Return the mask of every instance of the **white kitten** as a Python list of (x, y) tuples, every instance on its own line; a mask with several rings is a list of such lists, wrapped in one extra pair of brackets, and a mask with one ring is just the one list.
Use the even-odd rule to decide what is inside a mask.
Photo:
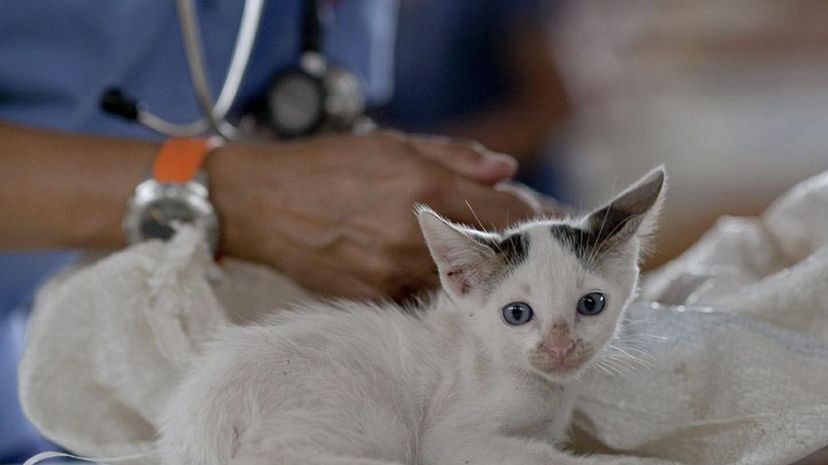
[(167, 404), (160, 445), (165, 465), (371, 465), (394, 464), (448, 465), (487, 464), (543, 465), (644, 463), (644, 459), (616, 457), (574, 457), (554, 447), (565, 435), (581, 374), (618, 333), (619, 321), (637, 286), (639, 257), (644, 235), (651, 231), (663, 196), (664, 171), (657, 168), (601, 209), (572, 221), (533, 221), (499, 234), (481, 232), (447, 222), (425, 207), (417, 210), (421, 227), (438, 269), (444, 290), (418, 309), (407, 310), (391, 304), (376, 305), (353, 302), (315, 304), (279, 313), (262, 324), (227, 329), (205, 352)]

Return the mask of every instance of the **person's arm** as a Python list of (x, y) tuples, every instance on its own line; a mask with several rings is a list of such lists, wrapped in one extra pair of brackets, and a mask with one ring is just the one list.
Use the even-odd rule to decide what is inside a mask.
[[(267, 264), (288, 274), (301, 284), (320, 293), (356, 297), (384, 297), (404, 294), (435, 282), (433, 267), (420, 235), (413, 212), (413, 204), (423, 202), (457, 221), (502, 226), (534, 212), (516, 195), (494, 189), (493, 184), (513, 175), (516, 167), (508, 158), (488, 153), (480, 147), (434, 139), (413, 138), (383, 131), (363, 136), (344, 135), (319, 137), (296, 143), (228, 144), (211, 153), (207, 162), (212, 200), (221, 221), (221, 248), (228, 255)], [(0, 245), (0, 249), (69, 248), (111, 248), (126, 245), (121, 225), (132, 190), (147, 173), (159, 146), (153, 143), (54, 133), (0, 123)]]
[[(515, 166), (483, 154), (467, 145), (447, 143), (438, 140), (406, 137), (396, 133), (377, 132), (366, 136), (341, 135), (317, 137), (303, 142), (285, 145), (276, 157), (268, 145), (230, 145), (218, 150), (210, 159), (211, 188), (222, 225), (223, 246), (230, 255), (268, 264), (286, 273), (307, 288), (322, 293), (356, 298), (371, 297), (402, 297), (422, 288), (436, 286), (437, 276), (414, 214), (414, 206), (419, 203), (427, 204), (443, 215), (466, 224), (481, 224), (487, 227), (504, 227), (510, 223), (533, 215), (535, 211), (516, 193), (499, 190), (492, 184), (514, 173)], [(477, 171), (475, 180), (468, 177), (471, 171)], [(491, 176), (499, 169), (501, 176)]]
[(159, 146), (150, 142), (72, 135), (32, 129), (0, 122), (0, 249), (85, 248), (112, 248), (124, 246), (126, 241), (121, 226), (128, 200), (137, 184), (145, 177)]

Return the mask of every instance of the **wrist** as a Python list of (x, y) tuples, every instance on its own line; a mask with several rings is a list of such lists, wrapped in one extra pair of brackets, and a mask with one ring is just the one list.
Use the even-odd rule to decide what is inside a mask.
[(208, 155), (205, 165), (208, 177), (210, 197), (219, 222), (220, 251), (226, 255), (247, 260), (260, 262), (260, 252), (255, 249), (265, 243), (260, 236), (261, 226), (255, 223), (261, 221), (260, 215), (267, 214), (260, 199), (269, 194), (265, 191), (269, 183), (264, 179), (266, 174), (273, 174), (272, 165), (273, 149), (255, 144), (229, 143), (215, 149)]
[(80, 198), (88, 199), (87, 210), (93, 214), (73, 214), (74, 220), (66, 224), (71, 224), (70, 237), (65, 245), (74, 248), (121, 248), (128, 244), (122, 225), (129, 201), (136, 187), (146, 175), (159, 148), (159, 144), (136, 141), (120, 143), (117, 155), (96, 157), (94, 169), (100, 173), (94, 181), (73, 189), (81, 194)]
[(122, 223), (129, 243), (133, 244), (147, 240), (167, 240), (174, 236), (178, 225), (188, 224), (201, 230), (211, 250), (216, 251), (218, 246), (218, 219), (210, 200), (205, 167), (206, 156), (217, 147), (219, 140), (211, 138), (171, 138), (166, 141), (155, 156), (151, 174), (138, 184), (129, 202), (127, 213)]

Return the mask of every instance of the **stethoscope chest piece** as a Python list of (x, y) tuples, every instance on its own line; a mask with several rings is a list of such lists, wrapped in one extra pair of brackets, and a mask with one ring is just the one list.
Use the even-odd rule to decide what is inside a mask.
[(273, 80), (267, 92), (267, 115), (269, 124), (277, 136), (284, 138), (294, 138), (306, 136), (321, 130), (349, 130), (363, 113), (365, 105), (356, 77), (350, 72), (329, 65), (321, 53), (306, 50), (302, 55), (298, 66), (278, 74)]
[[(266, 98), (267, 122), (277, 136), (284, 138), (303, 137), (323, 130), (338, 131), (352, 130), (367, 119), (363, 115), (365, 104), (356, 76), (346, 70), (329, 65), (321, 51), (323, 24), (320, 14), (321, 0), (304, 0), (305, 9), (302, 21), (301, 57), (297, 65), (275, 77), (268, 88)], [(250, 58), (260, 19), (264, 0), (245, 0), (241, 23), (228, 70), (218, 99), (214, 101), (208, 81), (200, 29), (194, 0), (176, 0), (184, 45), (191, 77), (202, 116), (194, 121), (182, 124), (170, 122), (153, 114), (119, 88), (105, 89), (100, 99), (100, 105), (104, 112), (136, 122), (157, 132), (172, 137), (192, 137), (209, 131), (228, 139), (238, 139), (244, 136), (226, 117), (235, 100)]]

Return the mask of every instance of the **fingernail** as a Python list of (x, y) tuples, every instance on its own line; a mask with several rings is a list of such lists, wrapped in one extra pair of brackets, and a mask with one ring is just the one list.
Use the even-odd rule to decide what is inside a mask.
[(513, 157), (509, 155), (495, 152), (486, 152), (482, 162), (490, 166), (497, 165), (508, 165), (513, 171), (517, 169), (518, 165), (517, 160)]

